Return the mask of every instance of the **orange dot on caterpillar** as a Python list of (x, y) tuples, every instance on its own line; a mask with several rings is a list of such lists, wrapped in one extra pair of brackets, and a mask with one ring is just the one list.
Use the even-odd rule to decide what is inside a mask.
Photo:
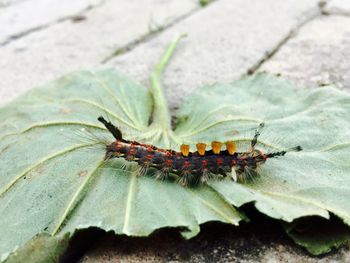
[(190, 149), (189, 145), (182, 144), (180, 147), (180, 150), (183, 156), (186, 157), (189, 155), (189, 151)]
[(213, 141), (211, 144), (212, 150), (214, 154), (220, 154), (222, 145), (222, 142), (217, 141)]
[(226, 144), (226, 148), (229, 154), (232, 155), (236, 152), (237, 146), (237, 144), (233, 141), (228, 141), (224, 144)]
[(204, 156), (205, 154), (206, 148), (206, 144), (204, 143), (197, 143), (196, 146), (198, 153), (200, 156)]

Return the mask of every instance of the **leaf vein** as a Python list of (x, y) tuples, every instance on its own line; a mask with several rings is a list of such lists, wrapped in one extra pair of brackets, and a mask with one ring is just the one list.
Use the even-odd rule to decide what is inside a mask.
[(69, 202), (66, 209), (65, 210), (58, 223), (52, 232), (52, 236), (57, 234), (67, 217), (70, 212), (71, 212), (74, 205), (75, 205), (76, 201), (81, 193), (84, 189), (92, 177), (96, 172), (98, 169), (105, 161), (101, 161), (92, 172), (88, 175), (84, 181), (75, 193), (72, 198)]
[(37, 128), (47, 127), (54, 126), (60, 126), (79, 125), (94, 128), (102, 130), (106, 130), (105, 128), (94, 124), (85, 123), (81, 122), (49, 122), (45, 123), (40, 123), (32, 125), (28, 127), (21, 131), (12, 133), (6, 134), (1, 137), (0, 136), (0, 141), (10, 136), (14, 136), (18, 135), (23, 134)]
[(131, 174), (131, 178), (128, 191), (126, 203), (125, 214), (123, 228), (123, 233), (127, 234), (129, 233), (128, 230), (130, 219), (132, 202), (133, 202), (134, 193), (136, 188), (137, 175), (135, 171), (134, 173)]
[(113, 99), (121, 109), (124, 113), (131, 121), (133, 120), (130, 113), (129, 113), (120, 101), (114, 94), (111, 89), (110, 89), (108, 84), (106, 84), (106, 82), (97, 77), (93, 72), (90, 72), (93, 76), (96, 82), (97, 82), (101, 85), (104, 90), (106, 90)]
[(10, 188), (14, 186), (16, 182), (22, 178), (31, 171), (38, 167), (40, 165), (55, 158), (78, 149), (95, 145), (96, 143), (91, 144), (90, 142), (90, 144), (86, 144), (76, 145), (63, 151), (56, 153), (44, 159), (43, 159), (31, 166), (23, 172), (17, 177), (10, 182), (4, 189), (0, 191), (0, 197), (7, 192)]

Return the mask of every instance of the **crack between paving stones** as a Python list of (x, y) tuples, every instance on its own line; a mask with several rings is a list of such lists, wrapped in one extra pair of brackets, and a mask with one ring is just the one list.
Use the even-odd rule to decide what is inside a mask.
[(150, 31), (144, 35), (118, 48), (111, 54), (105, 57), (101, 62), (101, 64), (105, 64), (114, 58), (120, 55), (123, 55), (130, 52), (135, 49), (138, 45), (145, 43), (153, 39), (161, 33), (173, 27), (179, 23), (180, 22), (190, 17), (200, 11), (219, 1), (220, 0), (213, 0), (207, 6), (203, 7), (199, 6), (193, 10), (181, 16), (180, 16), (167, 24)]
[[(327, 5), (331, 2), (333, 2), (330, 0), (322, 0), (318, 3), (321, 14), (325, 16), (339, 16), (350, 17), (350, 11), (347, 11), (346, 8), (339, 8), (338, 10), (331, 11), (333, 10), (327, 10)], [(337, 9), (337, 7), (335, 8)]]
[(350, 11), (332, 11), (330, 12), (326, 11), (322, 11), (322, 15), (327, 17), (331, 17), (332, 15), (332, 17), (336, 16), (348, 18), (350, 17)]
[(298, 24), (295, 28), (291, 29), (289, 33), (270, 51), (266, 51), (266, 52), (262, 59), (260, 60), (254, 65), (247, 70), (247, 74), (249, 75), (253, 75), (254, 74), (261, 68), (264, 63), (268, 61), (285, 45), (292, 37), (296, 35), (301, 28), (310, 22), (322, 16), (322, 7), (319, 7), (319, 11), (315, 14), (314, 14), (307, 18), (303, 21)]
[(32, 28), (29, 29), (19, 33), (9, 36), (5, 41), (1, 42), (0, 43), (0, 47), (3, 47), (15, 41), (31, 34), (48, 28), (54, 25), (73, 19), (77, 16), (82, 15), (96, 8), (98, 8), (104, 5), (106, 1), (107, 0), (102, 0), (101, 2), (96, 5), (89, 5), (80, 11), (75, 14), (63, 17), (56, 20), (43, 25)]
[(196, 8), (190, 12), (181, 16), (180, 16), (167, 24), (162, 26), (160, 26), (153, 30), (151, 30), (147, 33), (118, 48), (111, 54), (107, 56), (99, 63), (104, 64), (105, 64), (114, 58), (120, 55), (123, 55), (130, 52), (134, 49), (139, 45), (149, 41), (151, 40), (166, 30), (174, 26), (185, 19), (186, 19), (194, 14), (199, 10), (203, 8), (200, 7)]

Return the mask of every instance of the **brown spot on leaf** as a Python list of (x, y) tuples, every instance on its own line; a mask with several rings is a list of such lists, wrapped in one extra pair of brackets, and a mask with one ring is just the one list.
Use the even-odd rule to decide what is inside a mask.
[(29, 172), (28, 173), (26, 176), (26, 179), (30, 180), (35, 177), (38, 176), (40, 176), (43, 172), (43, 166), (41, 165), (39, 165)]
[(235, 136), (240, 134), (241, 133), (237, 130), (233, 129), (234, 130), (231, 130), (225, 133), (225, 136)]
[(83, 170), (78, 172), (78, 176), (83, 177), (87, 175), (88, 173), (88, 171), (87, 170)]

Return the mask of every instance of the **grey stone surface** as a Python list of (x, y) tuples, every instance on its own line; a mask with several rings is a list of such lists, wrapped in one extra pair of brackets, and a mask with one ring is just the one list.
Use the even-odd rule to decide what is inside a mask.
[[(197, 1), (182, 0), (169, 2), (162, 0), (131, 1), (127, 0), (110, 1), (103, 5), (84, 13), (85, 20), (75, 22), (69, 20), (53, 24), (46, 28), (19, 38), (0, 48), (0, 105), (34, 86), (71, 71), (100, 66), (102, 60), (110, 55), (116, 50), (136, 41), (150, 33), (150, 25), (154, 29), (167, 25), (188, 14), (192, 15), (149, 41), (140, 41), (131, 51), (116, 57), (107, 64), (127, 73), (146, 85), (152, 68), (173, 36), (177, 33), (187, 32), (189, 36), (180, 45), (163, 78), (172, 107), (176, 107), (189, 92), (198, 87), (218, 82), (231, 82), (266, 60), (259, 69), (281, 74), (300, 85), (314, 85), (334, 83), (341, 88), (349, 88), (349, 56), (350, 18), (343, 16), (323, 16), (305, 24), (293, 37), (289, 34), (303, 23), (319, 13), (317, 0), (287, 0), (283, 1), (265, 0), (219, 0), (199, 11)], [(82, 262), (138, 262), (142, 261), (241, 262), (350, 262), (349, 245), (324, 257), (311, 257), (302, 249), (292, 243), (278, 227), (267, 225), (244, 229), (218, 224), (211, 228), (204, 228), (201, 236), (189, 242), (184, 241), (169, 230), (164, 230), (159, 236), (143, 239), (128, 239), (111, 236), (104, 237), (85, 254)], [(332, 0), (324, 8), (325, 12), (346, 14), (348, 1)], [(1, 8), (0, 12), (23, 4), (34, 0), (8, 1), (8, 7)], [(58, 16), (50, 22), (76, 13), (62, 12), (62, 16)], [(342, 13), (331, 9), (332, 6), (341, 7)], [(268, 56), (281, 46), (273, 56)]]
[[(59, 20), (79, 13), (89, 8), (100, 4), (103, 0), (73, 0), (75, 1), (67, 0), (27, 0), (0, 10), (0, 23), (1, 27), (0, 34), (0, 46), (14, 38), (31, 31), (50, 24), (51, 23)], [(11, 5), (5, 2), (4, 5), (6, 4)]]
[(44, 30), (38, 31), (14, 41), (0, 49), (0, 102), (4, 103), (31, 88), (68, 72), (76, 70), (89, 69), (100, 65), (102, 60), (111, 54), (117, 49), (150, 33), (150, 30), (166, 25), (177, 19), (194, 11), (198, 6), (196, 1), (181, 0), (168, 2), (161, 0), (132, 1), (124, 0), (112, 1), (106, 1), (104, 5), (84, 13), (85, 19), (79, 22), (67, 21), (55, 24)]
[(28, 1), (26, 0), (0, 0), (0, 8), (6, 7), (13, 4), (25, 1)]
[(323, 8), (325, 13), (330, 14), (335, 14), (350, 15), (350, 1), (348, 0), (331, 0), (326, 4), (324, 8)]
[(275, 73), (279, 73), (284, 77), (290, 79), (298, 85), (303, 86), (313, 86), (333, 84), (340, 88), (350, 90), (350, 17), (342, 16), (323, 16), (310, 22), (306, 25), (279, 50), (272, 58), (262, 65), (260, 70)]
[(246, 73), (264, 59), (289, 35), (291, 31), (305, 21), (319, 13), (318, 1), (290, 0), (281, 1), (269, 0), (262, 1), (250, 0), (238, 0), (233, 2), (229, 0), (222, 0), (213, 3), (207, 8), (183, 21), (153, 40), (139, 46), (131, 52), (115, 58), (109, 64), (133, 77), (145, 85), (148, 85), (148, 77), (155, 63), (174, 35), (185, 32), (189, 35), (180, 45), (175, 56), (165, 73), (163, 79), (167, 97), (172, 107), (177, 107), (184, 97), (196, 88), (218, 82), (230, 82)]

